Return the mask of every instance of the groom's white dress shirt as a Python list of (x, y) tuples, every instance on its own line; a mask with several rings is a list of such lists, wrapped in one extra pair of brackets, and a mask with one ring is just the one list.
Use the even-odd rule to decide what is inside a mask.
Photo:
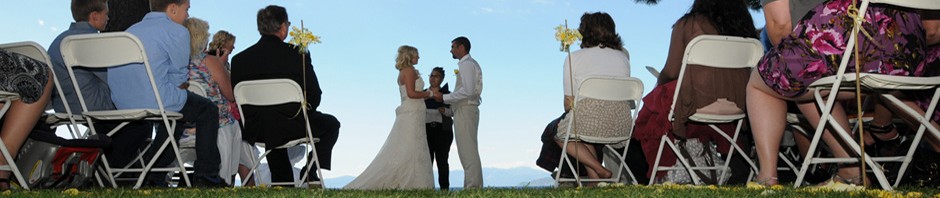
[(443, 99), (444, 103), (462, 105), (464, 104), (478, 106), (481, 104), (481, 95), (483, 87), (482, 80), (482, 73), (479, 64), (468, 54), (461, 58), (458, 64), (459, 71), (457, 75), (458, 76), (454, 92), (452, 93), (443, 95)]
[(468, 53), (458, 61), (459, 71), (457, 75), (457, 82), (453, 93), (443, 95), (444, 103), (451, 104), (454, 109), (454, 131), (458, 154), (464, 170), (464, 189), (481, 188), (483, 185), (482, 166), (481, 164), (478, 145), (479, 106), (481, 102), (480, 94), (482, 93), (482, 73), (479, 65)]

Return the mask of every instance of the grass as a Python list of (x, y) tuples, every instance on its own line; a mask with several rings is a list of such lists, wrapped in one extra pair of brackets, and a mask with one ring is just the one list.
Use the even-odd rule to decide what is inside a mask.
[(7, 191), (0, 193), (0, 197), (113, 197), (121, 198), (136, 197), (241, 197), (371, 197), (693, 197), (697, 198), (706, 197), (811, 197), (815, 198), (834, 197), (927, 197), (940, 198), (940, 189), (916, 188), (902, 188), (896, 191), (871, 190), (850, 192), (836, 192), (807, 188), (774, 187), (761, 189), (738, 186), (725, 187), (705, 186), (657, 185), (653, 186), (623, 186), (596, 188), (569, 188), (565, 189), (545, 188), (488, 188), (477, 190), (462, 190), (446, 192), (431, 190), (395, 190), (373, 191), (344, 190), (330, 189), (304, 189), (275, 187), (207, 189), (184, 188), (168, 189), (145, 189), (141, 190), (121, 189), (99, 189), (79, 190), (75, 189), (61, 190)]

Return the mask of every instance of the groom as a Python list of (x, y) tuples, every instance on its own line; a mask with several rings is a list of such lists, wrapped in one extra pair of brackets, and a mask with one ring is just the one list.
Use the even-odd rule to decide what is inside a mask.
[(454, 110), (454, 133), (457, 144), (458, 154), (465, 173), (464, 185), (464, 189), (481, 188), (483, 184), (482, 171), (478, 149), (477, 136), (479, 120), (479, 105), (481, 104), (482, 82), (482, 74), (480, 66), (469, 54), (471, 47), (470, 40), (462, 36), (455, 38), (452, 42), (451, 51), (453, 58), (459, 60), (458, 65), (459, 71), (457, 75), (457, 80), (454, 93), (448, 94), (435, 94), (435, 99), (451, 105)]

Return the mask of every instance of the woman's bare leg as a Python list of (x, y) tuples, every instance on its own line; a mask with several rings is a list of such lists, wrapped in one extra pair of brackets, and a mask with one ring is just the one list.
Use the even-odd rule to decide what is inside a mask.
[[(823, 131), (822, 139), (829, 147), (834, 157), (845, 158), (850, 156), (840, 138), (834, 137), (829, 129)], [(820, 121), (821, 115), (815, 103), (800, 103), (798, 106), (812, 126), (817, 127)], [(841, 126), (844, 129), (850, 130), (847, 116), (843, 107), (841, 104), (835, 103), (831, 112), (834, 119), (829, 122), (834, 122)], [(837, 174), (842, 178), (853, 180), (857, 179), (861, 174), (859, 166), (846, 166), (844, 167), (840, 167)]]
[[(597, 160), (595, 150), (591, 146), (581, 142), (568, 142), (567, 153), (573, 156), (587, 167), (588, 171), (588, 177), (593, 179), (602, 178), (609, 178), (613, 174), (601, 165), (600, 161)], [(561, 147), (563, 142), (556, 141)]]
[[(238, 173), (242, 181), (245, 181), (249, 178), (246, 178), (250, 171), (250, 168), (244, 165), (240, 164), (239, 163), (238, 169)], [(247, 186), (254, 186), (255, 184), (254, 179), (250, 180), (244, 185)]]
[[(872, 121), (869, 123), (872, 125), (881, 127), (886, 126), (893, 124), (892, 120), (894, 115), (882, 102), (878, 97), (872, 97), (874, 105), (874, 115)], [(866, 131), (865, 136), (865, 144), (868, 145), (875, 143), (875, 141), (872, 136), (881, 140), (890, 140), (894, 138), (898, 137), (898, 133), (896, 129), (892, 129), (890, 132), (884, 133), (871, 133), (870, 131)]]
[(758, 155), (760, 167), (757, 180), (763, 182), (768, 185), (772, 185), (776, 184), (777, 170), (777, 162), (780, 143), (786, 124), (786, 101), (782, 99), (772, 90), (766, 85), (756, 71), (753, 72), (746, 88), (748, 116), (752, 130), (754, 140)]
[[(4, 122), (3, 126), (0, 130), (0, 137), (3, 141), (11, 155), (15, 158), (21, 145), (22, 145), (38, 121), (44, 110), (49, 100), (52, 87), (51, 82), (51, 76), (50, 74), (40, 99), (30, 105), (19, 100), (11, 102), (11, 106), (7, 113), (3, 116)], [(0, 171), (0, 178), (9, 178), (10, 172), (6, 171)], [(0, 165), (4, 165), (8, 164), (4, 158), (0, 157)]]

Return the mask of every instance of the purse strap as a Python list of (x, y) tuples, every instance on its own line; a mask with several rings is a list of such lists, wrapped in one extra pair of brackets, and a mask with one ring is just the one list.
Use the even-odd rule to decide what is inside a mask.
[[(691, 166), (696, 167), (695, 161), (690, 153), (689, 153), (686, 145), (688, 141), (684, 139), (679, 141), (679, 150), (681, 155), (687, 158)], [(694, 172), (692, 174), (696, 174), (703, 182), (711, 184), (717, 184), (716, 178), (718, 177), (715, 171), (711, 171), (711, 178), (700, 170), (691, 170)], [(706, 154), (705, 161), (706, 166), (714, 166), (714, 163), (711, 157)], [(703, 153), (707, 153), (711, 150), (708, 147), (703, 145)]]

